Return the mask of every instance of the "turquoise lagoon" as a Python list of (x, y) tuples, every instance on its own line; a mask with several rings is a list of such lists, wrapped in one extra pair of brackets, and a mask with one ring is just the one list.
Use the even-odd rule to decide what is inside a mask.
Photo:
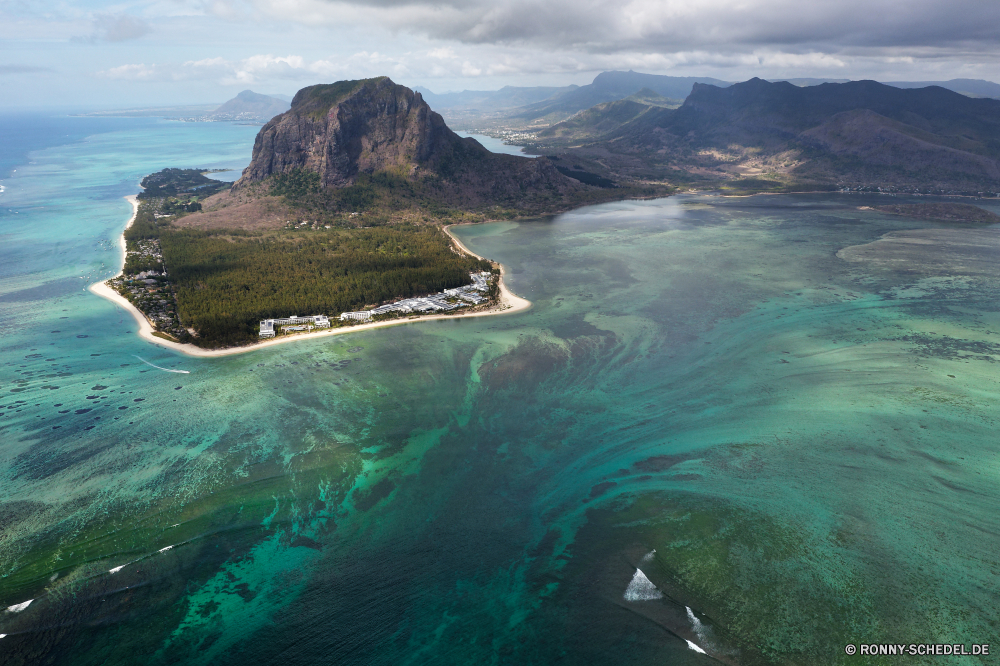
[[(238, 169), (247, 163), (256, 127), (138, 120), (87, 128), (83, 119), (63, 119), (68, 140), (25, 150), (0, 199), (0, 609), (0, 663), (7, 664), (523, 664), (870, 663), (843, 651), (846, 643), (987, 643), (997, 634), (1000, 537), (997, 415), (1000, 315), (997, 273), (845, 260), (837, 252), (929, 223), (862, 210), (880, 197), (818, 195), (729, 199), (706, 195), (601, 205), (549, 219), (458, 228), (471, 249), (505, 263), (510, 288), (534, 302), (528, 312), (470, 320), (424, 322), (208, 359), (181, 356), (137, 339), (131, 317), (83, 288), (115, 272), (121, 259), (117, 242), (141, 175), (170, 165)], [(909, 663), (970, 663), (971, 659), (905, 657)]]

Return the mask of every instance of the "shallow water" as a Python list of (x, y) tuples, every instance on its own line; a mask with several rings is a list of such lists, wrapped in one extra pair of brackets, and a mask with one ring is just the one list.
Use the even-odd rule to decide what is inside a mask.
[(459, 131), (455, 133), (464, 138), (469, 137), (473, 138), (486, 148), (491, 152), (501, 154), (508, 154), (533, 158), (538, 156), (526, 154), (522, 146), (504, 144), (503, 140), (484, 135)]
[(31, 218), (0, 217), (5, 263), (0, 276), (0, 525), (0, 608), (34, 600), (20, 612), (0, 612), (0, 662), (7, 663), (212, 663), (710, 663), (688, 641), (724, 661), (838, 663), (846, 642), (988, 642), (997, 624), (998, 466), (995, 424), (1000, 321), (997, 276), (929, 273), (837, 258), (837, 252), (895, 230), (929, 228), (931, 224), (856, 209), (881, 198), (820, 195), (732, 199), (704, 196), (602, 205), (546, 220), (461, 227), (455, 230), (474, 251), (505, 263), (511, 289), (533, 301), (532, 310), (515, 315), (421, 323), (275, 347), (233, 357), (193, 360), (137, 340), (131, 318), (81, 288), (118, 267), (115, 244), (139, 176), (164, 166), (240, 167), (256, 128), (155, 122), (35, 152), (0, 197), (0, 205)]

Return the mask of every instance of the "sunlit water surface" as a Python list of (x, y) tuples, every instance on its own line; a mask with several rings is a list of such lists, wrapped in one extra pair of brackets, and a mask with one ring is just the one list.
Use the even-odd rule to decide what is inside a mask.
[(857, 209), (881, 199), (828, 195), (728, 199), (698, 196), (601, 205), (550, 219), (459, 228), (458, 234), (475, 251), (505, 263), (510, 288), (535, 304), (526, 313), (469, 320), (425, 322), (212, 359), (187, 358), (138, 340), (132, 318), (83, 287), (116, 271), (121, 259), (117, 242), (140, 176), (167, 166), (240, 169), (248, 160), (256, 127), (124, 120), (87, 130), (82, 119), (60, 120), (82, 136), (26, 152), (0, 199), (0, 606), (0, 664), (480, 664), (711, 664), (694, 646), (726, 662), (838, 663), (848, 642), (988, 642), (998, 626), (999, 476), (996, 429), (1000, 332), (997, 275), (935, 274), (840, 260), (837, 251), (926, 223)]

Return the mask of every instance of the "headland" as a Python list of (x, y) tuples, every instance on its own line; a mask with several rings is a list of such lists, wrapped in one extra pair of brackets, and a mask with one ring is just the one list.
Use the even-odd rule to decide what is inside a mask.
[[(373, 329), (435, 320), (471, 318), (521, 312), (531, 307), (531, 302), (511, 292), (504, 281), (504, 268), (500, 264), (500, 274), (497, 282), (500, 294), (496, 302), (486, 308), (449, 314), (417, 315), (382, 321), (362, 323), (319, 331), (286, 335), (248, 345), (218, 349), (204, 349), (193, 344), (176, 342), (155, 335), (156, 331), (147, 317), (129, 301), (102, 280), (87, 287), (93, 293), (110, 301), (130, 314), (137, 323), (139, 337), (158, 346), (193, 357), (218, 357), (246, 353), (281, 344), (359, 332)], [(111, 280), (122, 275), (125, 263), (126, 242), (125, 233), (134, 224), (139, 208), (139, 201), (136, 195), (124, 197), (133, 207), (132, 214), (123, 231), (120, 241), (123, 253), (122, 267)], [(451, 224), (443, 228), (458, 251), (481, 260), (484, 258), (468, 249), (450, 230)]]

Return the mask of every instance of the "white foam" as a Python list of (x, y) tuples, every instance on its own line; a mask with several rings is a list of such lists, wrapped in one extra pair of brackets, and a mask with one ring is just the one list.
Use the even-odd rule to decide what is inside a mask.
[(190, 374), (190, 371), (173, 369), (164, 368), (151, 363), (140, 357), (133, 355), (136, 358), (147, 365), (160, 370), (173, 373), (186, 374)]
[(689, 640), (686, 640), (687, 646), (692, 650), (702, 654), (707, 654), (706, 651), (701, 648), (696, 644)]
[(660, 599), (664, 596), (647, 577), (641, 570), (637, 569), (624, 594), (624, 599), (631, 602), (638, 601), (647, 601)]
[(656, 552), (655, 548), (653, 550), (644, 556), (641, 561), (645, 563), (646, 562), (652, 561), (653, 558)]
[(33, 599), (30, 599), (22, 603), (9, 606), (6, 610), (13, 613), (20, 612), (24, 610), (32, 603)]
[(123, 569), (126, 565), (120, 565), (120, 566), (113, 568), (108, 571), (110, 574), (114, 574), (118, 572)]
[(171, 545), (160, 549), (158, 552), (165, 552), (173, 548), (173, 545)]
[(6, 638), (7, 634), (0, 634), (0, 639)]
[(692, 628), (699, 637), (704, 641), (706, 634), (705, 627), (701, 621), (695, 616), (691, 608), (686, 606), (687, 615), (692, 624)]

